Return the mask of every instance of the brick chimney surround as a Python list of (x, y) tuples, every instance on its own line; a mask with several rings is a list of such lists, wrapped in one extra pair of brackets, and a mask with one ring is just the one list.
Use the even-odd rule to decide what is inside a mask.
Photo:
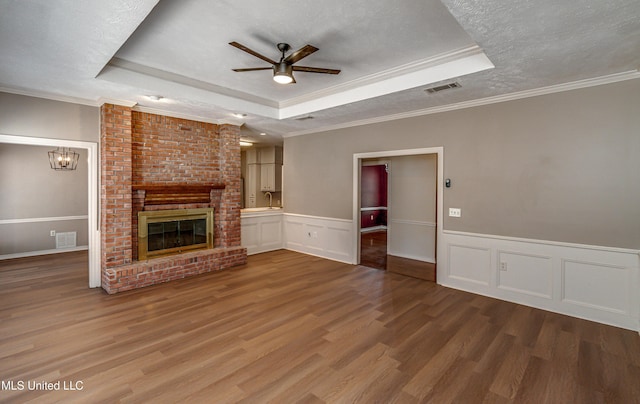
[[(102, 289), (111, 294), (245, 264), (247, 259), (246, 249), (242, 247), (240, 235), (241, 159), (239, 142), (240, 130), (238, 126), (225, 124), (219, 125), (134, 111), (129, 107), (105, 103), (101, 108), (101, 139), (100, 143), (101, 187), (100, 209), (101, 231), (101, 257)], [(189, 252), (141, 261), (137, 260), (137, 212), (144, 210), (186, 209), (214, 207), (214, 248)]]

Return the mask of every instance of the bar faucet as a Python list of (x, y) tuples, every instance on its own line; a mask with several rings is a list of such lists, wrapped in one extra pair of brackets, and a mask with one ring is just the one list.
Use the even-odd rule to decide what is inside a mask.
[(265, 197), (269, 196), (269, 207), (271, 210), (272, 206), (272, 196), (271, 192), (267, 192), (269, 191), (265, 192)]

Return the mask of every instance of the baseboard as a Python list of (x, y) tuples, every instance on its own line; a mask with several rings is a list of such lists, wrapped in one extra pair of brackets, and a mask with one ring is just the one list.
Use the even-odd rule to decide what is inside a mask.
[(438, 282), (445, 286), (572, 316), (632, 330), (640, 331), (640, 258), (638, 251), (611, 247), (596, 246), (468, 233), (445, 231), (442, 240), (446, 252), (443, 257), (438, 257)]
[[(486, 296), (640, 332), (640, 251), (612, 247), (587, 245), (451, 231), (444, 231), (442, 237), (438, 239), (437, 278), (441, 285)], [(289, 250), (346, 263), (353, 264), (353, 222), (349, 220), (284, 213), (283, 218), (283, 248)], [(425, 260), (415, 255), (395, 252), (394, 254), (405, 258)]]
[(54, 254), (70, 252), (77, 251), (81, 251), (88, 250), (88, 246), (79, 246), (67, 248), (59, 249), (55, 249), (35, 251), (19, 253), (9, 254), (0, 255), (0, 261), (3, 260), (31, 257)]
[(437, 263), (435, 257), (431, 257), (421, 256), (409, 254), (398, 253), (388, 252), (387, 254), (402, 258), (410, 259), (412, 260), (424, 262), (433, 264)]

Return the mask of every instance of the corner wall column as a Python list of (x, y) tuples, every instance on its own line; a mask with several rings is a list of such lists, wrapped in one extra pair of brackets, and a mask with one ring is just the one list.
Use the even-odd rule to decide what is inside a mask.
[(239, 143), (240, 139), (240, 127), (228, 124), (224, 124), (219, 127), (220, 139), (220, 166), (223, 181), (226, 185), (224, 190), (218, 218), (221, 229), (219, 243), (219, 247), (236, 247), (241, 245), (241, 226), (240, 219), (241, 197), (241, 161), (239, 157), (241, 152)]
[(132, 242), (131, 238), (132, 214), (132, 197), (131, 193), (132, 179), (132, 157), (131, 153), (132, 125), (132, 113), (130, 107), (110, 104), (103, 104), (101, 108), (100, 141), (101, 173), (101, 190), (100, 195), (101, 211), (101, 262), (103, 282), (103, 287), (107, 288), (115, 280), (103, 279), (107, 277), (105, 269), (130, 264), (132, 260)]

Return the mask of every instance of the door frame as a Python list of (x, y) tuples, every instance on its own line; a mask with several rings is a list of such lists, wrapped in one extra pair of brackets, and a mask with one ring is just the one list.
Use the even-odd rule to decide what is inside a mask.
[[(353, 203), (352, 218), (352, 233), (353, 237), (352, 264), (357, 265), (360, 263), (360, 253), (361, 249), (360, 240), (360, 173), (363, 159), (435, 154), (437, 155), (436, 208), (436, 265), (439, 257), (444, 257), (444, 243), (440, 243), (443, 238), (443, 190), (444, 176), (443, 172), (444, 164), (444, 147), (432, 147), (426, 148), (381, 151), (377, 152), (353, 153), (353, 192), (352, 199)], [(441, 279), (437, 275), (435, 279)]]
[(98, 194), (99, 190), (98, 161), (98, 144), (94, 142), (20, 136), (0, 134), (0, 143), (26, 145), (38, 146), (67, 147), (87, 150), (88, 176), (87, 174), (88, 188), (88, 248), (89, 262), (88, 275), (90, 288), (101, 287), (100, 246), (100, 232), (98, 216), (99, 202)]

